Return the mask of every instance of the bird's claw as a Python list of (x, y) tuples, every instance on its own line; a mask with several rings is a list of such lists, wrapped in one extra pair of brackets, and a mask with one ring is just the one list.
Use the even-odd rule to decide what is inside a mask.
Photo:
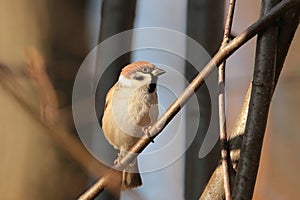
[(144, 134), (150, 138), (152, 143), (154, 143), (154, 139), (149, 132), (149, 129), (152, 127), (150, 126), (146, 127), (143, 127), (142, 130), (144, 133)]
[(121, 164), (121, 162), (122, 156), (123, 158), (121, 151), (120, 153), (119, 151), (118, 156), (114, 161), (114, 164), (117, 165), (117, 164)]
[(118, 158), (114, 160), (114, 165), (116, 165), (120, 163), (120, 157), (118, 157)]

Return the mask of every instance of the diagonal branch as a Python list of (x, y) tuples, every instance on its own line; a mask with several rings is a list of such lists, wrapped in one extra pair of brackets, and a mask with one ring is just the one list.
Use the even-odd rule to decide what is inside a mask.
[(51, 124), (55, 124), (59, 118), (59, 114), (57, 96), (55, 90), (51, 82), (49, 77), (46, 72), (46, 68), (44, 58), (40, 51), (34, 47), (29, 47), (25, 49), (24, 54), (27, 65), (26, 71), (28, 76), (33, 82), (40, 99), (41, 109), (40, 108), (41, 117), (45, 123)]
[[(300, 18), (299, 9), (299, 4), (283, 14), (279, 21), (278, 45), (275, 80), (275, 85), (276, 85), (287, 54), (295, 32), (299, 23), (299, 16)], [(240, 150), (242, 142), (242, 138), (244, 134), (247, 117), (248, 113), (249, 105), (250, 98), (251, 84), (250, 84), (245, 100), (239, 115), (236, 120), (234, 128), (231, 132), (230, 139), (231, 159), (234, 164), (234, 168), (236, 171), (238, 162), (240, 158)], [(213, 199), (222, 200), (224, 195), (223, 180), (222, 172), (221, 166), (218, 166), (211, 177), (200, 199)]]
[[(146, 147), (163, 129), (173, 118), (177, 114), (181, 108), (188, 100), (192, 95), (204, 82), (204, 81), (217, 67), (219, 65), (244, 44), (260, 32), (271, 23), (275, 21), (282, 13), (298, 4), (298, 0), (284, 0), (273, 8), (269, 13), (247, 28), (244, 32), (239, 35), (227, 45), (216, 54), (191, 83), (180, 96), (167, 110), (151, 127), (147, 130), (148, 134), (138, 140), (137, 142), (125, 156), (121, 160), (120, 164), (113, 166), (117, 169), (121, 170), (131, 162), (138, 155), (135, 153), (141, 153)], [(104, 181), (101, 178), (80, 197), (81, 200), (88, 199), (92, 199), (96, 197), (104, 189), (103, 187), (109, 184), (99, 184)]]
[(90, 154), (82, 145), (77, 138), (76, 138), (70, 133), (66, 131), (61, 128), (51, 125), (40, 118), (40, 114), (29, 105), (29, 104), (19, 92), (22, 91), (22, 87), (18, 83), (14, 75), (7, 67), (0, 64), (0, 86), (16, 100), (22, 107), (31, 118), (35, 122), (45, 128), (45, 132), (57, 145), (86, 171), (93, 177), (99, 177), (108, 172), (109, 168), (103, 165)]

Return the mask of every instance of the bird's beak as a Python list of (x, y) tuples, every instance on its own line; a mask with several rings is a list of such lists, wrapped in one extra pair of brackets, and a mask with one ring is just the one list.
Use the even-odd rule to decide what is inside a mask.
[(165, 71), (159, 68), (156, 68), (150, 73), (154, 76), (158, 76), (163, 74), (167, 71)]

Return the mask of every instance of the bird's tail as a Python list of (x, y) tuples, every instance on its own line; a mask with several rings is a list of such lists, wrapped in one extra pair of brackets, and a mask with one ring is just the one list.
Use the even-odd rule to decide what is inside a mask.
[(126, 168), (123, 172), (122, 177), (122, 190), (125, 190), (134, 188), (138, 187), (142, 185), (142, 181), (141, 177), (139, 173), (137, 160), (136, 160), (131, 163)]

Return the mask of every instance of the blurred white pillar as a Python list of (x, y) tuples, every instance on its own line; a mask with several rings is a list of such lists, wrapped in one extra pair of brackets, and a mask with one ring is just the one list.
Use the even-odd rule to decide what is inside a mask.
[[(134, 190), (122, 193), (122, 200), (129, 200), (141, 199), (145, 200), (160, 199), (184, 199), (184, 156), (182, 156), (174, 162), (169, 164), (164, 167), (142, 174), (143, 186)], [(157, 27), (166, 28), (185, 33), (186, 27), (186, 1), (178, 0), (167, 0), (163, 1), (157, 0), (148, 1), (144, 0), (139, 0), (137, 6), (135, 28), (152, 27)], [(175, 99), (177, 94), (172, 94), (175, 90), (178, 94), (184, 89), (185, 85), (183, 77), (176, 79), (172, 73), (179, 73), (183, 75), (185, 71), (184, 66), (185, 66), (184, 59), (174, 55), (169, 52), (165, 52), (153, 49), (139, 50), (133, 53), (132, 61), (142, 60), (151, 62), (156, 64), (160, 67), (166, 67), (167, 73), (159, 78), (158, 90), (159, 95), (160, 115)], [(145, 171), (156, 162), (162, 162), (169, 159), (179, 152), (183, 152), (185, 147), (185, 127), (184, 110), (175, 117), (158, 138), (155, 139), (155, 143), (147, 147), (144, 151), (147, 153), (161, 150), (163, 148), (171, 148), (167, 151), (162, 151), (156, 155), (150, 159), (145, 156), (139, 156), (139, 166), (141, 171)], [(178, 46), (185, 52), (185, 45), (184, 41), (173, 41)], [(134, 36), (133, 42), (143, 39), (148, 39), (139, 33)], [(170, 141), (174, 141), (175, 145), (169, 146)], [(168, 85), (172, 85), (172, 91), (168, 90)], [(162, 38), (156, 36), (158, 41)], [(164, 84), (161, 87), (159, 84)]]

